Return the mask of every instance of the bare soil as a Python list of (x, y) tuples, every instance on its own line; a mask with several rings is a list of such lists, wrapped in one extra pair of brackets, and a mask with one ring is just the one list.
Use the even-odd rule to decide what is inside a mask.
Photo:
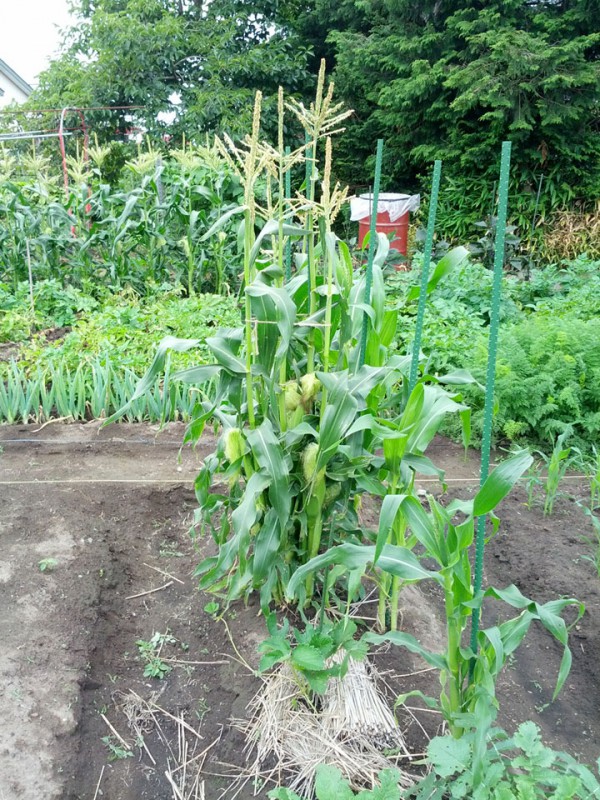
[[(181, 713), (203, 740), (189, 734), (190, 755), (201, 755), (207, 800), (228, 797), (229, 780), (245, 766), (243, 737), (230, 726), (231, 718), (244, 718), (248, 703), (261, 684), (251, 671), (257, 664), (256, 646), (265, 633), (256, 605), (237, 606), (219, 623), (203, 610), (210, 598), (198, 592), (192, 573), (201, 556), (189, 533), (196, 504), (192, 483), (203, 455), (212, 448), (209, 436), (196, 451), (187, 448), (177, 457), (184, 427), (172, 424), (159, 434), (151, 425), (118, 425), (100, 431), (97, 423), (79, 425), (15, 426), (0, 428), (0, 539), (0, 600), (4, 612), (0, 620), (0, 800), (162, 800), (173, 796), (165, 772), (177, 762), (177, 725), (165, 714), (144, 729), (145, 752), (138, 747), (122, 707), (131, 690), (175, 717)], [(572, 499), (559, 499), (554, 516), (544, 519), (540, 509), (526, 510), (524, 493), (518, 490), (500, 508), (501, 531), (487, 546), (485, 583), (502, 587), (514, 582), (529, 597), (542, 601), (565, 594), (585, 601), (587, 612), (572, 635), (573, 669), (561, 697), (549, 705), (561, 652), (544, 629), (534, 628), (502, 678), (499, 689), (502, 722), (509, 730), (527, 718), (540, 724), (547, 742), (593, 763), (600, 753), (600, 581), (592, 564), (581, 557), (589, 551), (581, 537), (589, 534), (588, 522)], [(422, 592), (412, 588), (404, 596), (403, 626), (435, 649), (444, 640), (437, 594), (430, 586)], [(398, 678), (426, 666), (401, 651), (390, 651), (376, 657), (396, 691), (418, 688), (435, 694), (437, 678), (431, 671)], [(451, 493), (467, 494), (475, 486), (477, 460), (464, 461), (460, 447), (438, 439), (430, 455), (449, 471)], [(137, 642), (150, 640), (155, 633), (171, 635), (176, 641), (164, 645), (159, 655), (172, 669), (162, 680), (146, 677)], [(441, 720), (428, 712), (402, 715), (411, 746), (419, 753)], [(111, 760), (106, 736), (113, 747), (133, 755)], [(490, 604), (483, 623), (490, 624), (501, 611)], [(237, 795), (242, 800), (255, 796), (249, 784)], [(585, 490), (575, 480), (567, 486), (574, 495)], [(41, 572), (39, 563), (45, 559), (56, 560)], [(267, 786), (257, 796), (266, 798)]]

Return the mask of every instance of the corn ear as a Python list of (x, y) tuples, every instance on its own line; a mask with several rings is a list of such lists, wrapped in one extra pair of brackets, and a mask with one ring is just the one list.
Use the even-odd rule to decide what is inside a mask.
[(224, 435), (224, 450), (227, 460), (232, 464), (241, 459), (244, 455), (246, 450), (245, 441), (242, 433), (239, 428), (228, 428)]

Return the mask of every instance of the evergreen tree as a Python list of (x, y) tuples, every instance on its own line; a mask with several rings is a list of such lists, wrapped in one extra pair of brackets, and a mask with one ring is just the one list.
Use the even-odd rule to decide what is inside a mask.
[[(347, 174), (355, 174), (372, 151), (374, 137), (383, 136), (386, 141), (388, 179), (413, 186), (418, 174), (426, 169), (434, 158), (442, 158), (453, 175), (496, 175), (500, 140), (509, 138), (513, 143), (513, 165), (523, 185), (532, 185), (543, 171), (550, 191), (565, 201), (573, 197), (596, 198), (600, 192), (600, 62), (600, 35), (598, 31), (600, 4), (596, 0), (377, 0), (356, 0), (357, 16), (363, 27), (352, 30), (340, 26), (329, 33), (328, 40), (334, 48), (336, 82), (347, 102), (358, 111), (346, 141), (353, 144), (345, 153)], [(368, 31), (363, 30), (365, 19), (370, 21)]]
[[(600, 194), (600, 0), (337, 0), (100, 0), (77, 0), (81, 22), (68, 34), (62, 56), (43, 75), (29, 106), (140, 105), (134, 119), (153, 136), (165, 132), (194, 139), (204, 132), (225, 129), (234, 135), (248, 130), (254, 92), (260, 88), (265, 96), (266, 134), (271, 133), (278, 85), (299, 96), (310, 93), (320, 59), (324, 57), (336, 80), (337, 95), (356, 111), (338, 148), (337, 175), (353, 184), (367, 184), (376, 137), (386, 139), (385, 187), (414, 190), (435, 158), (443, 158), (446, 190), (453, 185), (456, 198), (476, 194), (476, 216), (489, 208), (491, 188), (497, 173), (500, 140), (513, 141), (513, 175), (518, 177), (518, 189), (533, 198), (540, 174), (545, 176), (544, 202), (548, 208), (567, 204), (576, 199), (595, 200)], [(108, 136), (127, 123), (110, 112), (96, 112), (90, 118), (96, 132), (104, 127)]]

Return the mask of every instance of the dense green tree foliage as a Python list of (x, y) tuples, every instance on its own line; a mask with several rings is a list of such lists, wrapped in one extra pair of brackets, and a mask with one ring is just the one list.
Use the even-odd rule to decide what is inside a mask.
[(81, 0), (75, 4), (81, 18), (79, 23), (67, 33), (62, 56), (41, 76), (39, 88), (29, 101), (29, 107), (96, 106), (142, 106), (134, 113), (95, 112), (87, 114), (95, 130), (104, 126), (107, 135), (137, 123), (152, 135), (167, 133), (176, 137), (194, 137), (198, 132), (225, 129), (235, 134), (249, 129), (254, 95), (258, 88), (265, 94), (267, 126), (276, 100), (277, 86), (282, 85), (288, 93), (302, 93), (313, 85), (306, 67), (309, 50), (292, 34), (276, 24), (269, 2), (237, 0)]
[(567, 199), (566, 183), (577, 196), (596, 197), (599, 189), (600, 121), (599, 117), (600, 55), (599, 0), (377, 0), (358, 2), (354, 29), (341, 25), (332, 29), (326, 38), (333, 48), (338, 88), (358, 112), (347, 157), (351, 171), (372, 149), (373, 136), (382, 135), (386, 138), (389, 174), (402, 180), (411, 180), (435, 158), (443, 158), (456, 174), (482, 175), (497, 169), (498, 141), (509, 137), (513, 143), (513, 161), (525, 184), (543, 172), (556, 193)]
[[(465, 195), (477, 196), (475, 218), (488, 207), (502, 138), (513, 141), (513, 174), (519, 176), (515, 191), (533, 197), (540, 174), (546, 176), (542, 202), (545, 211), (580, 200), (594, 200), (600, 192), (600, 32), (600, 0), (338, 0), (278, 0), (77, 0), (81, 21), (67, 36), (63, 54), (43, 76), (31, 103), (49, 105), (143, 105), (135, 117), (152, 135), (165, 132), (190, 138), (209, 130), (247, 131), (253, 93), (259, 88), (264, 92), (267, 134), (273, 117), (277, 85), (301, 96), (309, 89), (320, 59), (324, 57), (335, 76), (338, 94), (356, 111), (337, 154), (337, 174), (354, 184), (367, 183), (375, 139), (382, 135), (386, 141), (385, 180), (388, 188), (415, 189), (434, 158), (444, 158), (447, 192), (453, 191), (457, 201)], [(109, 134), (130, 124), (101, 111), (91, 118), (96, 130), (104, 123)], [(521, 196), (520, 207), (529, 208), (529, 202)]]

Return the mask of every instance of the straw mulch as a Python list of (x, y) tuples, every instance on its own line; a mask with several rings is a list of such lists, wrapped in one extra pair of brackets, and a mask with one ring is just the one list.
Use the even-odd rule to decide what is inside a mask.
[[(378, 675), (368, 662), (350, 660), (347, 674), (341, 679), (330, 679), (326, 694), (320, 699), (312, 700), (306, 686), (287, 663), (268, 676), (250, 706), (251, 721), (234, 721), (234, 725), (245, 733), (248, 743), (246, 748), (250, 766), (245, 778), (240, 778), (237, 783), (253, 780), (255, 786), (271, 780), (277, 785), (284, 785), (303, 797), (312, 798), (316, 768), (323, 763), (337, 766), (354, 789), (374, 787), (377, 775), (382, 769), (396, 768), (400, 760), (411, 759), (395, 718), (378, 687)], [(400, 770), (402, 786), (410, 786), (413, 782), (411, 775)]]

